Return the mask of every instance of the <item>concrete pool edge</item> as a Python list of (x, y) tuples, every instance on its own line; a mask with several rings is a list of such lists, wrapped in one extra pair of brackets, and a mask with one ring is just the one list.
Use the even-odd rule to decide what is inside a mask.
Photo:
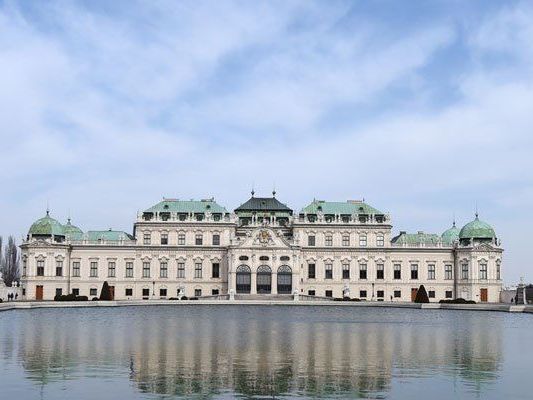
[(162, 305), (169, 306), (192, 305), (224, 305), (228, 306), (239, 305), (314, 306), (368, 307), (401, 308), (433, 310), (458, 310), (481, 311), (490, 311), (520, 313), (533, 313), (533, 305), (512, 305), (499, 303), (483, 304), (451, 304), (429, 303), (422, 304), (394, 302), (342, 302), (330, 301), (326, 302), (312, 301), (290, 301), (268, 300), (183, 300), (176, 301), (172, 300), (121, 300), (119, 301), (93, 301), (71, 302), (40, 301), (38, 302), (18, 302), (0, 303), (0, 311), (23, 309), (58, 308), (117, 307), (134, 306), (158, 306)]

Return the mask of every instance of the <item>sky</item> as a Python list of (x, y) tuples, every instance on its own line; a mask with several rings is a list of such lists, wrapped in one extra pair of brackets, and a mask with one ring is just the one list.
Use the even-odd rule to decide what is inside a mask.
[(391, 215), (394, 231), (442, 233), (456, 219), (459, 227), (473, 219), (477, 207), (481, 219), (493, 225), (505, 249), (503, 271), (506, 284), (516, 283), (521, 277), (533, 282), (533, 268), (529, 250), (533, 218), (533, 1), (462, 1), (343, 1), (339, 0), (305, 1), (4, 1), (0, 2), (0, 235), (24, 236), (32, 222), (44, 215), (48, 203), (53, 217), (65, 223), (68, 216), (84, 230), (116, 228), (130, 232), (137, 214), (166, 197), (185, 199), (214, 198), (231, 211), (249, 198), (253, 186), (257, 195), (269, 196), (275, 186), (277, 198), (297, 211), (316, 198), (333, 201), (360, 199)]

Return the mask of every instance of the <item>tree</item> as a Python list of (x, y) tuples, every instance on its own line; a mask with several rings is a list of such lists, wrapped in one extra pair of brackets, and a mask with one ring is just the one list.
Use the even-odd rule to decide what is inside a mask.
[(425, 285), (420, 285), (420, 286), (417, 292), (414, 302), (417, 303), (429, 303), (429, 298), (424, 286)]
[(107, 281), (104, 281), (101, 292), (99, 300), (112, 300), (111, 291)]
[[(12, 286), (12, 282), (19, 280), (19, 268), (20, 258), (15, 240), (13, 236), (9, 236), (8, 241), (5, 247), (4, 255), (2, 257), (2, 252), (0, 249), (0, 267), (3, 277), (6, 286)], [(0, 236), (0, 248), (1, 249), (3, 240)]]

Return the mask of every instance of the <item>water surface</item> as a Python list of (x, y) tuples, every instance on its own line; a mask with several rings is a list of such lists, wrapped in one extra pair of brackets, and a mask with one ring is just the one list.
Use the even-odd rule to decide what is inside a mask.
[(484, 312), (347, 307), (247, 306), (180, 305), (170, 306), (71, 309), (16, 310), (0, 313), (0, 381), (3, 399), (123, 399), (220, 398), (377, 398), (406, 399), (418, 398), (445, 399), (530, 399), (533, 373), (533, 315)]

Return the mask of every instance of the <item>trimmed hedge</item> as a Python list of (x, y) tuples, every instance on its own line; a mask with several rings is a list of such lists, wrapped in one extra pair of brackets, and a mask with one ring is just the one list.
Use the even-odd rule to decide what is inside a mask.
[(100, 298), (100, 300), (111, 301), (112, 299), (111, 291), (109, 287), (109, 285), (107, 281), (104, 281), (101, 291)]
[(57, 295), (54, 297), (54, 301), (88, 301), (88, 297), (86, 296), (77, 296), (71, 293), (72, 294), (64, 295)]
[(458, 299), (448, 300), (440, 300), (439, 303), (444, 304), (476, 304), (476, 302), (472, 300), (466, 300), (462, 298), (456, 298)]
[(414, 303), (430, 303), (429, 298), (425, 288), (424, 285), (420, 285), (415, 298)]
[(182, 296), (181, 300), (188, 300), (188, 297), (186, 296)]

